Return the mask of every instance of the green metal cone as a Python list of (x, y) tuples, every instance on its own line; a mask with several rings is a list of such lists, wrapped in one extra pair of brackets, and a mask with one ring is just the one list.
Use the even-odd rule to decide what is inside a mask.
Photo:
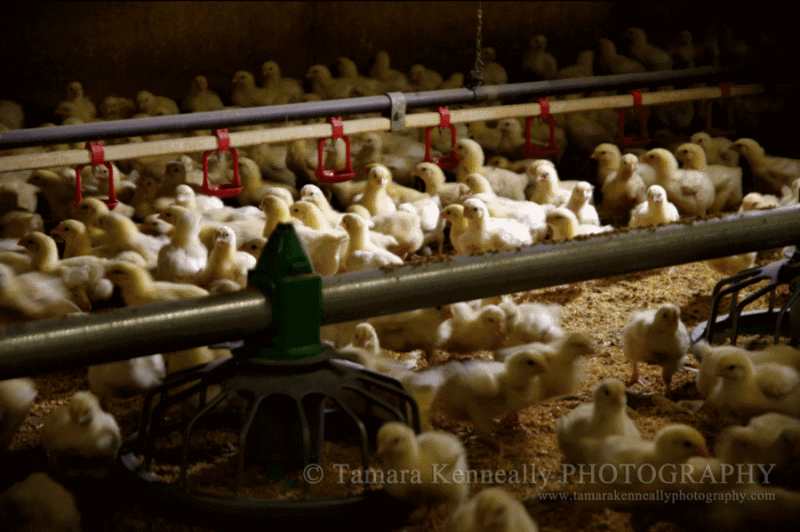
[(273, 321), (264, 336), (264, 346), (256, 346), (256, 358), (283, 360), (310, 358), (321, 353), (320, 328), (322, 316), (322, 288), (321, 277), (313, 272), (312, 266), (291, 224), (280, 223), (270, 236), (255, 268), (248, 273), (248, 282), (263, 292), (272, 305)]

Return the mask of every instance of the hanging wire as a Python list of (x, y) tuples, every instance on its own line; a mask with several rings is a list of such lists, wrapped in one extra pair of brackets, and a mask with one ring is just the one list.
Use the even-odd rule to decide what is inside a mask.
[(482, 16), (481, 1), (479, 4), (477, 14), (478, 21), (477, 25), (476, 48), (476, 56), (475, 65), (472, 71), (470, 71), (470, 78), (467, 84), (467, 88), (473, 90), (478, 87), (480, 87), (483, 81), (483, 61), (481, 56)]

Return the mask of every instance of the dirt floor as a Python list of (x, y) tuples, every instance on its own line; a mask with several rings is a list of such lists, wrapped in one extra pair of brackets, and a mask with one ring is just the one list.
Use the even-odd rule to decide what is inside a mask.
[[(665, 521), (680, 521), (680, 507), (667, 511), (637, 513), (632, 525), (631, 509), (575, 500), (585, 486), (573, 477), (564, 478), (555, 432), (555, 421), (578, 405), (590, 401), (593, 389), (602, 380), (611, 377), (627, 380), (631, 366), (624, 360), (621, 349), (621, 332), (630, 313), (670, 302), (679, 305), (684, 323), (690, 331), (709, 317), (712, 286), (723, 277), (702, 262), (514, 294), (513, 300), (561, 303), (563, 329), (588, 333), (595, 342), (596, 350), (586, 361), (586, 379), (580, 389), (566, 397), (530, 407), (521, 413), (521, 426), (498, 423), (495, 430), (496, 446), (489, 446), (477, 439), (468, 423), (454, 422), (434, 414), (434, 427), (457, 434), (466, 446), (470, 469), (527, 473), (529, 478), (502, 483), (505, 488), (523, 501), (543, 532), (648, 530), (670, 531), (689, 530), (684, 526)], [(210, 528), (183, 524), (175, 518), (157, 516), (150, 505), (131, 501), (127, 480), (101, 470), (60, 472), (57, 477), (77, 494), (85, 531), (122, 531), (137, 530), (203, 532)], [(33, 377), (39, 392), (30, 414), (15, 437), (5, 460), (7, 471), (2, 489), (36, 470), (47, 470), (47, 460), (39, 440), (42, 422), (52, 409), (66, 402), (75, 391), (89, 388), (85, 368)], [(647, 440), (666, 424), (685, 423), (700, 429), (712, 451), (719, 430), (705, 412), (694, 413), (678, 410), (660, 398), (665, 392), (658, 366), (644, 368), (644, 377), (653, 384), (628, 386), (628, 402), (634, 422)], [(192, 452), (193, 467), (189, 485), (205, 493), (230, 493), (236, 437), (229, 433), (218, 436), (201, 435)], [(331, 465), (346, 462), (358, 469), (359, 453), (341, 442), (327, 443), (320, 462), (327, 479), (312, 490), (312, 497), (344, 497), (364, 489)], [(299, 488), (269, 481), (262, 473), (247, 472), (243, 494), (250, 497), (297, 498), (302, 494)], [(137, 431), (143, 404), (142, 396), (106, 401), (105, 408), (115, 416), (125, 436)], [(697, 399), (693, 373), (682, 369), (675, 376), (671, 400)], [(411, 531), (437, 530), (436, 518), (413, 514), (414, 521), (403, 529)], [(174, 463), (154, 470), (161, 482), (174, 482), (177, 477)], [(759, 254), (759, 264), (781, 259), (778, 250)], [(763, 345), (768, 339), (749, 336), (739, 340), (739, 345)], [(567, 500), (547, 501), (539, 499), (543, 493), (566, 493)], [(475, 352), (462, 358), (491, 356), (488, 352)], [(470, 485), (471, 494), (483, 489), (487, 484)], [(690, 356), (688, 366), (697, 367), (697, 361)]]

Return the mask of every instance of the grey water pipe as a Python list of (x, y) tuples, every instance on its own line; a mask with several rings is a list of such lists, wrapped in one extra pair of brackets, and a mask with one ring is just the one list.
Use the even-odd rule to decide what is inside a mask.
[[(279, 122), (315, 118), (379, 112), (388, 114), (392, 107), (391, 98), (387, 95), (375, 96), (216, 111), (88, 123), (47, 128), (30, 128), (0, 132), (0, 150), (42, 145), (166, 133)], [(421, 92), (403, 93), (407, 109), (482, 102), (492, 99), (506, 99), (528, 95), (549, 96), (588, 91), (620, 90), (678, 84), (728, 82), (734, 74), (740, 82), (749, 82), (756, 79), (754, 71), (741, 67), (700, 67), (700, 68), (560, 80), (542, 81), (479, 87), (473, 90), (464, 88)]]
[[(454, 256), (438, 261), (408, 265), (392, 270), (377, 270), (344, 274), (323, 278), (323, 324), (330, 324), (502, 294), (536, 289), (793, 244), (800, 242), (800, 205), (767, 211), (751, 211), (744, 214), (610, 234), (555, 244), (541, 244), (520, 249), (473, 256)], [(263, 332), (272, 320), (270, 304), (259, 291), (249, 288), (244, 291), (195, 299), (122, 308), (107, 312), (33, 322), (0, 330), (0, 379), (57, 371), (151, 354), (240, 339)]]

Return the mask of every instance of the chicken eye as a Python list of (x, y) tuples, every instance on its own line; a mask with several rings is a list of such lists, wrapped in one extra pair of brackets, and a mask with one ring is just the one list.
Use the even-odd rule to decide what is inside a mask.
[(733, 364), (730, 364), (727, 369), (730, 371), (734, 370), (737, 367)]
[(690, 448), (692, 447), (692, 443), (688, 440), (683, 442), (683, 446), (686, 448)]

